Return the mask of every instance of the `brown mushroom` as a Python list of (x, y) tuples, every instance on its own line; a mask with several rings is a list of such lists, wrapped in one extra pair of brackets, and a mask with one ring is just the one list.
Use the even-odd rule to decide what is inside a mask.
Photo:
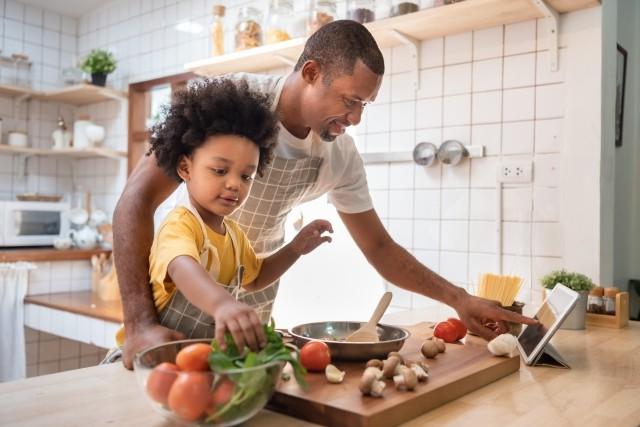
[(439, 352), (442, 353), (446, 351), (446, 346), (444, 340), (441, 339), (436, 337), (432, 337), (431, 340), (435, 342), (437, 346)]
[(399, 373), (399, 369), (401, 365), (399, 358), (395, 356), (391, 356), (383, 362), (383, 367), (382, 371), (384, 377), (391, 379), (392, 378)]
[(383, 363), (381, 360), (377, 359), (371, 359), (366, 363), (366, 367), (374, 367), (380, 369), (382, 369), (383, 365)]
[(414, 390), (418, 383), (418, 379), (415, 371), (405, 366), (402, 366), (399, 374), (395, 375), (393, 378), (395, 385), (398, 390), (405, 390), (409, 391)]
[(415, 363), (419, 366), (427, 373), (429, 372), (430, 366), (423, 360), (421, 360)]
[(434, 341), (430, 340), (426, 340), (423, 344), (421, 348), (421, 353), (427, 358), (435, 358), (438, 354), (439, 352), (437, 344)]
[(359, 384), (359, 389), (363, 395), (369, 395), (375, 397), (381, 397), (383, 391), (386, 386), (384, 382), (380, 380), (382, 377), (382, 372), (378, 368), (372, 367), (368, 367), (364, 371)]
[(387, 358), (394, 356), (398, 358), (400, 362), (400, 364), (405, 364), (405, 361), (402, 355), (399, 354), (401, 353), (394, 351), (393, 351), (388, 354)]
[(418, 381), (421, 382), (427, 381), (429, 376), (426, 370), (421, 367), (421, 365), (417, 363), (413, 363), (408, 367), (415, 372)]

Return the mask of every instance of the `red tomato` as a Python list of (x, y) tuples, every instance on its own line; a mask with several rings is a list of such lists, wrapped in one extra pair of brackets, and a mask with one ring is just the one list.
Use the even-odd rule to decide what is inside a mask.
[(181, 372), (173, 384), (169, 393), (168, 400), (168, 405), (170, 409), (183, 419), (189, 421), (194, 421), (200, 418), (205, 412), (209, 404), (211, 397), (211, 374), (202, 372)]
[(147, 380), (146, 389), (149, 396), (154, 400), (166, 406), (168, 397), (172, 385), (177, 378), (178, 368), (175, 364), (166, 362), (158, 365), (151, 372)]
[(331, 356), (329, 348), (326, 343), (319, 341), (309, 341), (301, 348), (300, 355), (300, 362), (308, 371), (324, 371), (327, 365), (331, 363)]
[(211, 396), (209, 404), (206, 412), (210, 414), (214, 413), (219, 407), (225, 405), (232, 397), (234, 393), (235, 389), (235, 383), (229, 379), (225, 378), (220, 381), (215, 387)]
[(210, 345), (202, 343), (196, 343), (181, 349), (176, 358), (176, 364), (181, 371), (209, 371), (210, 369), (208, 361), (209, 354), (213, 351)]
[(456, 329), (457, 333), (457, 339), (459, 340), (465, 337), (467, 333), (467, 329), (464, 323), (460, 320), (456, 318), (449, 318), (448, 317), (447, 322), (453, 324)]
[(457, 341), (458, 332), (453, 324), (447, 321), (439, 322), (435, 327), (434, 332), (434, 336), (444, 340), (447, 343), (452, 343)]

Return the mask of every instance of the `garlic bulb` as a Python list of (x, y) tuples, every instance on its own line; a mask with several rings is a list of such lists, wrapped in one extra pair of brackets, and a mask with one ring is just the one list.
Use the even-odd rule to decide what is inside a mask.
[(495, 356), (506, 356), (510, 357), (513, 356), (516, 349), (517, 338), (510, 334), (506, 333), (500, 335), (492, 340), (487, 345), (488, 350)]

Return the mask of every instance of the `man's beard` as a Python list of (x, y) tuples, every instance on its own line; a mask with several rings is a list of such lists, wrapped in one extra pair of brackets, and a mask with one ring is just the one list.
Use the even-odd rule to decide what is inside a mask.
[(322, 140), (327, 142), (331, 142), (335, 140), (337, 136), (335, 135), (330, 135), (328, 127), (323, 127), (320, 131), (319, 135)]

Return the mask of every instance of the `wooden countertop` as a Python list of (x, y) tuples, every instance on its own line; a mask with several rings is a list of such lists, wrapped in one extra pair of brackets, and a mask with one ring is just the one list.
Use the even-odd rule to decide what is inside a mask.
[(25, 297), (24, 302), (43, 306), (74, 313), (113, 322), (122, 323), (123, 319), (121, 300), (111, 301), (104, 301), (99, 299), (96, 294), (90, 291), (82, 291), (80, 292), (73, 292), (49, 294), (29, 296)]
[[(523, 365), (520, 371), (422, 415), (403, 425), (410, 427), (421, 427), (427, 425), (486, 425), (519, 426), (524, 425), (637, 426), (640, 419), (640, 407), (637, 400), (640, 395), (640, 322), (630, 322), (630, 327), (621, 330), (592, 327), (585, 331), (559, 331), (552, 341), (555, 347), (573, 368), (569, 370), (540, 367), (531, 368)], [(139, 389), (133, 372), (126, 371), (121, 364), (111, 364), (44, 376), (0, 385), (0, 419), (7, 425), (38, 425), (65, 426), (69, 425), (166, 426), (163, 418), (152, 410)], [(248, 426), (285, 427), (309, 426), (314, 424), (264, 410), (244, 425)], [(393, 318), (403, 318), (396, 313)]]
[(35, 248), (31, 247), (29, 248), (21, 248), (0, 250), (0, 262), (33, 261), (31, 262), (48, 261), (89, 260), (93, 255), (110, 254), (112, 250), (98, 249), (88, 250), (76, 249), (60, 250), (50, 247), (39, 247)]

